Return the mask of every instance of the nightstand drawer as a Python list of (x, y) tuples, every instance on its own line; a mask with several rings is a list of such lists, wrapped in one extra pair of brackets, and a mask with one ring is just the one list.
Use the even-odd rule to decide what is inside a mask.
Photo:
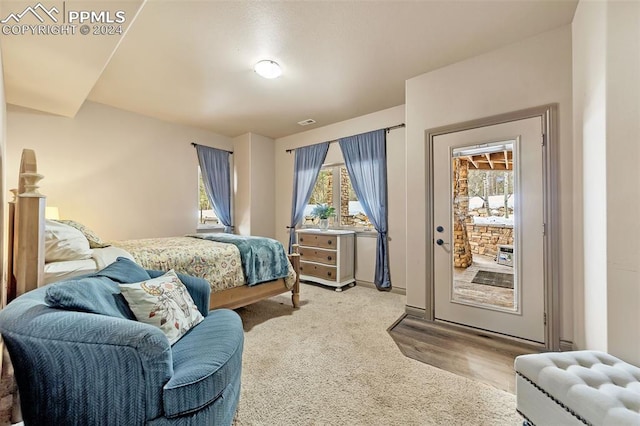
[(337, 268), (332, 266), (325, 265), (312, 263), (301, 261), (300, 264), (300, 274), (320, 278), (329, 281), (337, 281)]
[(337, 246), (337, 239), (335, 235), (322, 235), (314, 233), (299, 233), (298, 238), (298, 242), (300, 246), (312, 246), (322, 248), (335, 249)]
[(299, 247), (298, 251), (301, 257), (301, 261), (306, 261), (317, 262), (330, 265), (336, 265), (336, 260), (337, 254), (335, 250), (331, 250), (319, 249), (311, 247)]

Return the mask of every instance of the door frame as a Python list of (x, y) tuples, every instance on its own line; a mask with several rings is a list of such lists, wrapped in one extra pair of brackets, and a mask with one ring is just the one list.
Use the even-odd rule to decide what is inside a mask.
[(544, 200), (543, 204), (544, 230), (543, 242), (544, 246), (544, 286), (545, 348), (554, 351), (560, 350), (559, 270), (558, 260), (559, 254), (559, 219), (557, 189), (558, 178), (557, 161), (557, 103), (553, 103), (511, 112), (453, 124), (425, 130), (426, 156), (426, 164), (428, 168), (426, 175), (426, 263), (426, 301), (425, 320), (435, 321), (435, 309), (434, 246), (433, 179), (433, 147), (435, 137), (446, 134), (506, 123), (531, 118), (540, 117), (542, 121), (542, 131), (541, 140), (543, 160), (543, 181)]

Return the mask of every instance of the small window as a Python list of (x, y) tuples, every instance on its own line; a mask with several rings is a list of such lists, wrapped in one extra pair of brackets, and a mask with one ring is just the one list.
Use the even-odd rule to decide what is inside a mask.
[(327, 204), (336, 208), (336, 212), (334, 216), (330, 221), (330, 225), (334, 227), (365, 228), (371, 228), (371, 224), (354, 191), (351, 182), (346, 166), (342, 165), (335, 165), (331, 166), (324, 166), (319, 173), (318, 178), (314, 187), (309, 203), (305, 209), (303, 225), (315, 226), (319, 220), (311, 216), (311, 212), (317, 204)]
[(199, 211), (199, 225), (202, 226), (213, 225), (217, 225), (219, 222), (212, 207), (206, 192), (200, 168), (198, 167), (199, 195), (198, 205)]

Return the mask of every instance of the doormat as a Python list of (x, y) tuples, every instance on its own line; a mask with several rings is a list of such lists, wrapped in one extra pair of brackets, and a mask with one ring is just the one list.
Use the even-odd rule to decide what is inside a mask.
[(476, 273), (474, 278), (472, 279), (472, 283), (494, 286), (504, 288), (508, 288), (513, 289), (514, 285), (513, 279), (514, 275), (505, 273), (485, 271), (481, 270)]

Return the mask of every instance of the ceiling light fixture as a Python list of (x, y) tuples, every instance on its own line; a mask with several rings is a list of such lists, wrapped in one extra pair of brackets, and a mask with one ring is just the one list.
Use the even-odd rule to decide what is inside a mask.
[(269, 60), (263, 60), (257, 63), (256, 63), (254, 67), (254, 71), (259, 75), (265, 78), (269, 79), (273, 79), (278, 77), (283, 73), (280, 67), (275, 61)]

